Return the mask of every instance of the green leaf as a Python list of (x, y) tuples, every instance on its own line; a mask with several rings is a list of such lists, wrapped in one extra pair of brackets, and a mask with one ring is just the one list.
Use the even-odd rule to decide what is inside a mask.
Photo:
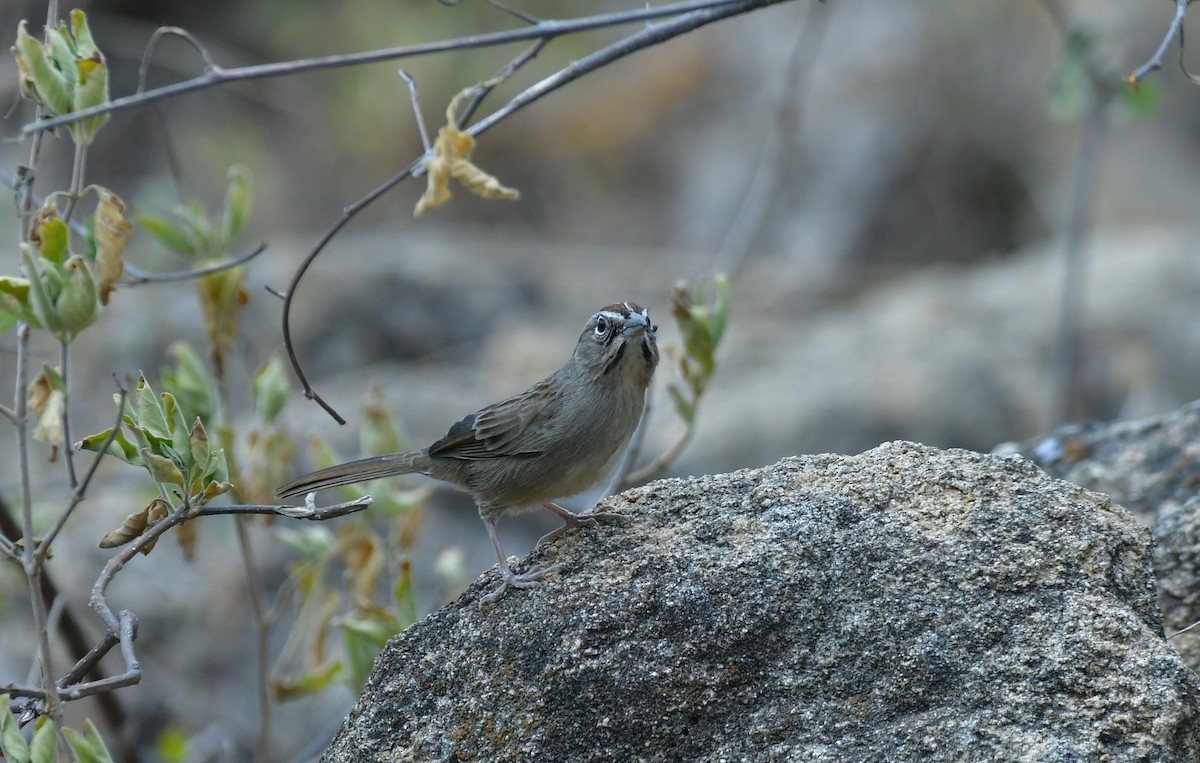
[(210, 451), (209, 459), (204, 476), (218, 482), (223, 482), (229, 479), (228, 470), (224, 448), (218, 448)]
[(68, 249), (68, 229), (66, 224), (55, 215), (46, 218), (38, 227), (38, 236), (41, 242), (39, 250), (41, 257), (61, 265), (66, 260), (70, 253)]
[(184, 476), (175, 460), (170, 458), (152, 453), (149, 449), (142, 448), (141, 455), (153, 479), (157, 482), (184, 486)]
[(671, 397), (678, 415), (689, 426), (694, 423), (695, 411), (695, 405), (693, 401), (684, 396), (681, 390), (675, 384), (671, 384), (666, 388)]
[(173, 369), (164, 370), (162, 374), (163, 382), (172, 389), (183, 411), (189, 416), (199, 417), (203, 421), (211, 421), (215, 406), (213, 385), (199, 358), (188, 343), (180, 341), (174, 343), (167, 349), (176, 364)]
[(343, 670), (342, 662), (334, 660), (312, 670), (303, 672), (285, 681), (279, 681), (274, 684), (274, 698), (280, 701), (318, 693), (326, 688), (335, 680), (341, 677)]
[(36, 318), (33, 314), (30, 295), (30, 282), (24, 278), (4, 276), (0, 278), (0, 309), (18, 320), (23, 320), (37, 326)]
[(242, 165), (236, 165), (229, 168), (227, 175), (229, 180), (226, 192), (222, 222), (222, 241), (224, 246), (228, 246), (242, 229), (250, 209), (252, 194), (249, 169)]
[(144, 377), (140, 375), (134, 395), (135, 399), (136, 421), (137, 425), (153, 435), (163, 440), (170, 440), (170, 433), (165, 414), (158, 397)]
[(183, 232), (191, 243), (192, 250), (199, 256), (206, 257), (216, 257), (221, 253), (215, 250), (219, 248), (214, 246), (215, 238), (214, 226), (203, 206), (197, 202), (192, 201), (185, 204), (176, 206), (173, 211), (183, 222)]
[(166, 763), (184, 763), (188, 758), (188, 738), (184, 730), (175, 725), (170, 725), (161, 732), (155, 740), (153, 746), (156, 753)]
[(1088, 71), (1093, 49), (1093, 36), (1088, 30), (1074, 29), (1068, 34), (1067, 43), (1060, 58), (1052, 81), (1048, 106), (1051, 116), (1062, 121), (1072, 121), (1080, 116), (1094, 94)]
[(166, 247), (178, 253), (195, 257), (197, 253), (192, 242), (179, 227), (163, 218), (135, 211), (134, 217), (138, 224)]
[(1122, 88), (1120, 92), (1120, 100), (1126, 113), (1133, 118), (1142, 118), (1150, 116), (1156, 112), (1160, 99), (1160, 90), (1154, 79), (1143, 79), (1133, 86)]
[(406, 559), (401, 562), (401, 573), (398, 577), (393, 588), (393, 598), (397, 606), (397, 617), (402, 627), (406, 627), (417, 621), (418, 615), (411, 571), (411, 563)]
[(381, 648), (376, 635), (371, 628), (356, 620), (346, 620), (339, 623), (343, 633), (343, 648), (347, 659), (345, 679), (356, 689), (360, 688), (369, 676), (375, 659)]
[(179, 458), (180, 466), (190, 473), (192, 464), (202, 469), (207, 464), (207, 459), (197, 462), (193, 462), (191, 456), (192, 449), (190, 438), (190, 429), (186, 424), (184, 417), (173, 395), (169, 392), (162, 392), (160, 396), (170, 432), (173, 452)]
[(4, 694), (0, 696), (0, 752), (4, 753), (7, 763), (30, 763), (30, 752), (29, 747), (22, 736), (16, 720), (9, 707), (10, 701), (10, 695)]
[(90, 266), (84, 257), (75, 254), (66, 262), (65, 269), (67, 278), (55, 304), (55, 310), (62, 327), (61, 332), (56, 332), (60, 337), (67, 340), (77, 335), (93, 323), (99, 312), (99, 302), (98, 287)]
[(281, 360), (278, 356), (274, 356), (260, 367), (253, 378), (254, 407), (265, 423), (272, 423), (286, 402), (289, 389), (288, 377)]
[(27, 33), (26, 22), (20, 21), (18, 28), (17, 40), (14, 50), (18, 66), (26, 82), (32, 84), (38, 100), (53, 114), (60, 115), (68, 113), (71, 108), (71, 91), (74, 83), (48, 59), (42, 43)]
[(75, 53), (78, 58), (90, 58), (100, 54), (99, 50), (94, 41), (87, 22), (86, 14), (82, 10), (74, 9), (70, 12), (71, 36), (75, 43)]
[(70, 728), (64, 728), (63, 733), (70, 748), (78, 763), (113, 763), (105, 744), (94, 724), (89, 720), (85, 720), (82, 734)]
[(36, 729), (32, 738), (30, 746), (30, 763), (55, 763), (55, 751), (57, 739), (57, 728), (55, 722), (47, 716), (43, 716), (38, 720)]
[(15, 316), (1, 309), (0, 310), (0, 333), (5, 332), (16, 324), (18, 320), (17, 316)]
[[(127, 463), (138, 466), (144, 465), (138, 447), (129, 441), (124, 430), (119, 429), (107, 451), (112, 455)], [(76, 444), (76, 448), (93, 452), (98, 452), (108, 438), (112, 430), (110, 428), (102, 432), (85, 437)]]
[(383, 403), (376, 390), (363, 407), (363, 422), (360, 432), (361, 448), (364, 455), (381, 455), (403, 450), (401, 439), (389, 412)]
[(32, 255), (30, 246), (22, 244), (22, 257), (28, 276), (30, 302), (32, 311), (41, 326), (57, 335), (62, 332), (62, 326), (54, 310), (54, 304), (46, 285), (44, 272), (38, 270)]

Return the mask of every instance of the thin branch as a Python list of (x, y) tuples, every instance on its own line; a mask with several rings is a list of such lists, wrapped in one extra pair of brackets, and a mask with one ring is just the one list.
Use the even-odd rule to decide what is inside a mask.
[(639, 423), (632, 436), (618, 466), (611, 476), (603, 491), (604, 498), (632, 486), (627, 482), (626, 477), (639, 459), (653, 406), (652, 394), (648, 391)]
[(316, 521), (322, 521), (347, 515), (364, 509), (372, 505), (372, 498), (368, 495), (351, 501), (323, 507), (308, 506), (300, 507), (285, 505), (240, 505), (206, 506), (198, 513), (202, 515), (219, 515), (226, 514), (239, 515), (258, 514), (283, 516), (289, 518)]
[(1133, 87), (1137, 87), (1143, 78), (1149, 74), (1162, 68), (1164, 58), (1171, 39), (1178, 36), (1180, 47), (1180, 62), (1183, 66), (1182, 54), (1183, 50), (1183, 30), (1182, 26), (1188, 5), (1193, 0), (1175, 0), (1175, 14), (1159, 46), (1153, 56), (1145, 63), (1126, 77), (1126, 81)]
[(70, 391), (70, 343), (66, 340), (60, 340), (60, 356), (61, 376), (65, 390), (61, 424), (64, 443), (63, 448), (64, 461), (70, 488), (74, 491), (78, 486), (74, 463), (74, 454), (72, 442), (70, 422), (70, 410), (72, 398)]
[(650, 478), (668, 468), (683, 451), (693, 438), (696, 429), (694, 421), (688, 424), (684, 432), (676, 442), (655, 461), (629, 475), (622, 483), (623, 488), (633, 486)]
[(58, 116), (36, 120), (23, 126), (21, 132), (24, 137), (102, 114), (124, 110), (160, 100), (230, 83), (298, 74), (306, 72), (383, 62), (444, 52), (489, 47), (544, 37), (552, 37), (713, 9), (739, 8), (738, 13), (784, 0), (690, 0), (662, 6), (595, 15), (568, 20), (548, 20), (523, 28), (378, 50), (227, 69), (218, 67), (192, 79), (112, 100), (107, 103)]
[(1198, 627), (1200, 627), (1200, 621), (1196, 621), (1182, 629), (1173, 633), (1165, 638), (1169, 640), (1189, 632)]
[(416, 83), (412, 76), (402, 68), (397, 70), (398, 74), (405, 82), (409, 90), (411, 104), (421, 139), (424, 152), (429, 152), (432, 148), (426, 127), (420, 107), (418, 96), (418, 91)]
[(126, 277), (123, 281), (130, 285), (137, 285), (153, 282), (168, 282), (190, 280), (194, 279), (242, 265), (263, 253), (270, 245), (266, 242), (262, 242), (252, 251), (233, 259), (220, 262), (199, 269), (162, 273), (152, 273), (141, 270), (127, 263), (125, 265)]
[[(521, 109), (584, 75), (631, 54), (722, 19), (788, 1), (784, 0), (737, 0), (736, 2), (682, 3), (651, 10), (659, 12), (642, 18), (678, 16), (667, 21), (643, 29), (574, 62), (516, 95), (502, 107), (463, 131), (468, 136), (477, 137)], [(346, 421), (313, 388), (299, 362), (290, 332), (290, 312), (297, 286), (315, 259), (334, 236), (357, 214), (403, 180), (423, 174), (426, 161), (433, 156), (428, 149), (425, 154), (343, 211), (341, 215), (325, 233), (297, 268), (285, 293), (282, 314), (282, 332), (287, 353), (306, 398), (314, 401), (343, 426)], [(543, 22), (519, 31), (538, 32), (511, 39), (550, 38), (558, 35), (565, 24), (590, 22), (602, 17), (594, 17), (576, 22)], [(623, 16), (625, 21), (634, 20), (631, 12), (612, 16)], [(528, 53), (530, 58), (541, 48), (535, 45)], [(674, 9), (671, 13), (664, 13), (669, 8)]]
[(139, 78), (136, 93), (140, 94), (145, 92), (145, 87), (148, 75), (149, 66), (158, 43), (165, 36), (178, 36), (191, 45), (201, 57), (206, 73), (220, 70), (211, 57), (204, 45), (188, 31), (182, 28), (173, 26), (164, 26), (158, 28), (152, 35), (145, 49), (139, 68)]
[(254, 763), (267, 763), (270, 744), (270, 717), (271, 703), (269, 681), (269, 639), (270, 631), (263, 605), (263, 597), (260, 587), (245, 518), (235, 519), (237, 537), (248, 584), (255, 629), (258, 677), (258, 732), (253, 757)]
[(710, 270), (713, 275), (723, 273), (731, 277), (735, 275), (747, 258), (769, 212), (788, 162), (788, 140), (795, 141), (799, 134), (800, 108), (804, 101), (813, 65), (820, 51), (831, 10), (820, 4), (808, 5), (801, 27), (786, 58), (772, 97), (774, 117), (769, 123), (759, 151), (756, 165)]

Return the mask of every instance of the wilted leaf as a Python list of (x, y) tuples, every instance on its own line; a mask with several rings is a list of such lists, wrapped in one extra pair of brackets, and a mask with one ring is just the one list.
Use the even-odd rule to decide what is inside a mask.
[(132, 225), (130, 221), (125, 215), (125, 204), (118, 196), (106, 188), (98, 187), (97, 192), (99, 200), (94, 216), (94, 226), (96, 245), (96, 262), (100, 303), (107, 306), (109, 296), (124, 271), (123, 253), (131, 237)]
[(380, 577), (385, 568), (386, 556), (380, 539), (372, 533), (356, 529), (354, 525), (347, 524), (343, 526), (346, 530), (339, 534), (339, 550), (346, 566), (346, 576), (350, 594), (356, 605), (364, 608), (370, 606), (373, 601)]
[(62, 423), (66, 407), (65, 386), (57, 370), (44, 365), (42, 370), (33, 380), (27, 388), (27, 405), (39, 421), (33, 431), (34, 438), (56, 448), (64, 447), (64, 439)]
[[(137, 538), (147, 529), (168, 516), (170, 509), (169, 505), (160, 498), (156, 498), (142, 510), (127, 516), (120, 527), (106, 534), (99, 542), (99, 548), (113, 548), (121, 546)], [(148, 544), (140, 550), (142, 554), (149, 554), (157, 540)]]
[(207, 275), (197, 280), (197, 286), (210, 348), (218, 377), (222, 374), (225, 356), (236, 337), (240, 311), (249, 301), (248, 295), (242, 287), (243, 269), (236, 267)]
[(193, 465), (207, 469), (209, 462), (210, 453), (207, 434), (200, 419), (196, 418), (188, 435), (190, 453)]
[(448, 184), (451, 178), (457, 179), (466, 189), (484, 198), (519, 199), (520, 194), (518, 190), (503, 186), (498, 179), (482, 170), (470, 161), (470, 156), (475, 146), (474, 138), (460, 131), (457, 125), (457, 111), (462, 102), (474, 94), (477, 88), (471, 87), (461, 92), (451, 101), (446, 114), (447, 124), (440, 129), (434, 145), (434, 156), (426, 162), (427, 188), (415, 207), (414, 216), (419, 216), (442, 205), (452, 197)]
[(403, 450), (401, 439), (390, 414), (385, 405), (378, 388), (373, 388), (369, 397), (363, 407), (363, 423), (360, 436), (362, 452), (366, 455), (381, 455)]

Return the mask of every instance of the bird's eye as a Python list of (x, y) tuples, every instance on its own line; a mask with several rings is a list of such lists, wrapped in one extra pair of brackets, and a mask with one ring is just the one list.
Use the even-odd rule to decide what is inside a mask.
[(609, 322), (604, 318), (598, 318), (594, 333), (598, 336), (603, 336), (608, 333), (609, 326)]

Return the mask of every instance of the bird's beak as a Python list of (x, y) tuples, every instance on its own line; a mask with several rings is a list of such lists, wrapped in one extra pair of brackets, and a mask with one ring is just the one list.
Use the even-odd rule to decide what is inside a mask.
[(631, 337), (644, 332), (648, 329), (648, 322), (646, 317), (641, 313), (634, 312), (630, 314), (625, 327), (622, 332), (625, 337)]

